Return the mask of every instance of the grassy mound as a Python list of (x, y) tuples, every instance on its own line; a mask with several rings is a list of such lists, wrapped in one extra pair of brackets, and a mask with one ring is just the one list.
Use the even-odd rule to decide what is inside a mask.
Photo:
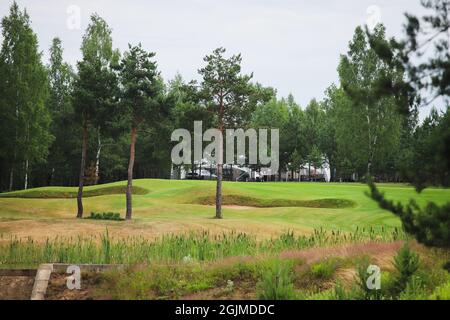
[[(60, 188), (38, 188), (30, 190), (24, 191), (20, 191), (0, 194), (0, 198), (16, 198), (45, 199), (49, 199), (53, 198), (57, 199), (62, 198), (77, 198), (77, 190), (74, 188), (68, 188), (62, 187)], [(126, 186), (108, 186), (106, 187), (102, 187), (91, 189), (88, 186), (83, 193), (83, 197), (93, 197), (106, 195), (121, 194), (126, 194)], [(144, 195), (150, 191), (141, 187), (133, 186), (132, 191), (134, 195)]]
[[(334, 209), (354, 207), (356, 203), (350, 200), (344, 199), (329, 198), (310, 200), (275, 199), (260, 199), (246, 196), (236, 195), (224, 195), (222, 199), (222, 205), (233, 205), (254, 207), (261, 208), (284, 207), (298, 207), (321, 208), (329, 208)], [(215, 196), (206, 196), (197, 198), (192, 203), (204, 205), (215, 205)]]

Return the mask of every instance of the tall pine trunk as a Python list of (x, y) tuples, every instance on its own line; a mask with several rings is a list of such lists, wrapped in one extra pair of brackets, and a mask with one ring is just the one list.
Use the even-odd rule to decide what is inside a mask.
[(216, 196), (216, 212), (215, 219), (222, 219), (222, 187), (223, 165), (223, 135), (224, 129), (223, 124), (224, 108), (223, 97), (221, 97), (219, 107), (219, 129), (222, 135), (222, 139), (219, 140), (218, 160), (217, 167), (217, 173)]
[(131, 132), (131, 133), (130, 156), (128, 170), (128, 180), (126, 194), (126, 220), (131, 220), (132, 216), (132, 188), (133, 174), (133, 170), (135, 158), (135, 146), (137, 134), (137, 128), (133, 125)]
[(77, 218), (82, 218), (83, 214), (83, 204), (82, 202), (83, 190), (85, 174), (85, 167), (87, 151), (88, 135), (88, 129), (86, 123), (83, 127), (82, 149), (81, 161), (79, 179), (79, 186), (77, 198), (77, 208), (78, 206)]
[(222, 219), (222, 214), (221, 210), (222, 204), (222, 180), (223, 164), (218, 163), (220, 164), (217, 164), (217, 175), (216, 194), (216, 213), (215, 217), (218, 219)]

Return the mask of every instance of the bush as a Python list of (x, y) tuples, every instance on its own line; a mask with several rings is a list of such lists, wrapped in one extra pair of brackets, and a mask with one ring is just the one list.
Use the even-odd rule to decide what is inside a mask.
[(359, 290), (359, 297), (354, 298), (361, 299), (370, 300), (377, 299), (382, 299), (382, 294), (381, 290), (372, 289), (368, 288), (367, 282), (371, 274), (367, 272), (370, 265), (369, 259), (362, 259), (357, 265), (357, 271), (356, 282)]
[(426, 300), (428, 296), (426, 288), (421, 278), (417, 276), (413, 276), (407, 284), (405, 290), (401, 292), (398, 298), (401, 300)]
[(406, 289), (408, 283), (410, 282), (411, 278), (418, 269), (419, 267), (419, 258), (418, 254), (410, 250), (409, 246), (406, 243), (397, 253), (394, 259), (394, 266), (397, 272), (397, 273), (394, 279), (393, 288), (393, 295), (396, 296)]
[(433, 293), (430, 297), (430, 299), (435, 300), (450, 300), (450, 281), (447, 281), (446, 283), (436, 288)]
[(261, 281), (257, 284), (257, 290), (258, 298), (262, 300), (289, 300), (295, 298), (295, 292), (293, 284), (291, 277), (291, 267), (286, 263), (283, 264), (280, 260), (274, 260), (269, 263), (264, 269), (262, 275)]
[(122, 221), (125, 220), (121, 218), (119, 213), (107, 212), (100, 213), (92, 212), (91, 212), (90, 216), (86, 219), (101, 220), (109, 220), (118, 221)]
[(324, 280), (331, 279), (333, 276), (336, 270), (337, 266), (336, 261), (332, 260), (326, 260), (326, 261), (313, 265), (311, 269), (312, 274), (315, 278)]
[(301, 300), (335, 300), (334, 298), (334, 294), (333, 289), (329, 289), (327, 290), (311, 293), (301, 294), (298, 298)]
[(382, 271), (381, 274), (381, 293), (384, 299), (392, 299), (393, 297), (394, 288), (395, 284), (395, 276), (393, 273), (386, 271)]
[(322, 291), (311, 293), (302, 294), (299, 298), (302, 300), (356, 300), (361, 299), (361, 293), (358, 287), (354, 286), (348, 289), (344, 285), (340, 279), (338, 279), (335, 284), (334, 288), (329, 289)]

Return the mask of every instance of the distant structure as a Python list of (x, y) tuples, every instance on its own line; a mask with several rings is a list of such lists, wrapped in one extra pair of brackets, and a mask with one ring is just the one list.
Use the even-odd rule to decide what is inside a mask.
[[(223, 170), (223, 179), (229, 181), (257, 182), (272, 181), (305, 181), (330, 182), (330, 169), (328, 163), (325, 162), (322, 167), (317, 168), (307, 163), (296, 170), (280, 170), (280, 172), (275, 172), (271, 174), (262, 174), (258, 169), (247, 166), (231, 165), (224, 165)], [(171, 179), (180, 180), (216, 180), (216, 165), (208, 162), (205, 158), (200, 161), (196, 161), (193, 166), (189, 165), (176, 166), (172, 165), (171, 174)]]

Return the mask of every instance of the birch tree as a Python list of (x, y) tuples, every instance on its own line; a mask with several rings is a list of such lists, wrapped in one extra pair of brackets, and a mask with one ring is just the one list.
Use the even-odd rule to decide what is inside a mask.
[(111, 30), (104, 19), (96, 14), (91, 16), (90, 23), (83, 38), (81, 49), (83, 55), (82, 60), (78, 62), (78, 76), (75, 82), (73, 95), (75, 115), (79, 118), (82, 129), (82, 137), (81, 158), (77, 202), (77, 218), (82, 218), (83, 214), (83, 205), (82, 201), (86, 166), (89, 131), (91, 127), (98, 128), (105, 124), (107, 120), (112, 115), (111, 108), (114, 106), (116, 94), (116, 76), (113, 68), (118, 62), (119, 57), (117, 52), (113, 50), (112, 43)]
[[(373, 173), (374, 162), (381, 167), (387, 153), (398, 145), (401, 129), (401, 119), (397, 112), (396, 100), (390, 96), (380, 97), (377, 90), (377, 82), (380, 77), (403, 77), (401, 73), (395, 74), (396, 70), (391, 70), (385, 62), (377, 56), (376, 52), (370, 47), (366, 34), (361, 27), (357, 27), (353, 38), (349, 45), (349, 50), (347, 54), (342, 56), (338, 70), (341, 84), (348, 98), (348, 103), (342, 105), (339, 111), (340, 123), (337, 128), (339, 137), (338, 144), (342, 150), (346, 150), (348, 156), (354, 164), (356, 170), (365, 167), (365, 172), (368, 177)], [(374, 36), (382, 40), (385, 36), (385, 28), (379, 24), (374, 31)]]
[(22, 12), (15, 1), (10, 8), (9, 15), (3, 18), (1, 22), (3, 41), (0, 53), (0, 67), (2, 78), (0, 89), (0, 109), (2, 116), (0, 122), (2, 132), (0, 140), (3, 155), (8, 155), (6, 161), (9, 166), (9, 191), (16, 186), (14, 180), (16, 171), (23, 173), (23, 188), (28, 189), (29, 174), (32, 166), (45, 161), (51, 143), (53, 138), (49, 130), (51, 119), (45, 102), (48, 96), (47, 75), (38, 46), (37, 37), (31, 28), (30, 18), (25, 10)]

